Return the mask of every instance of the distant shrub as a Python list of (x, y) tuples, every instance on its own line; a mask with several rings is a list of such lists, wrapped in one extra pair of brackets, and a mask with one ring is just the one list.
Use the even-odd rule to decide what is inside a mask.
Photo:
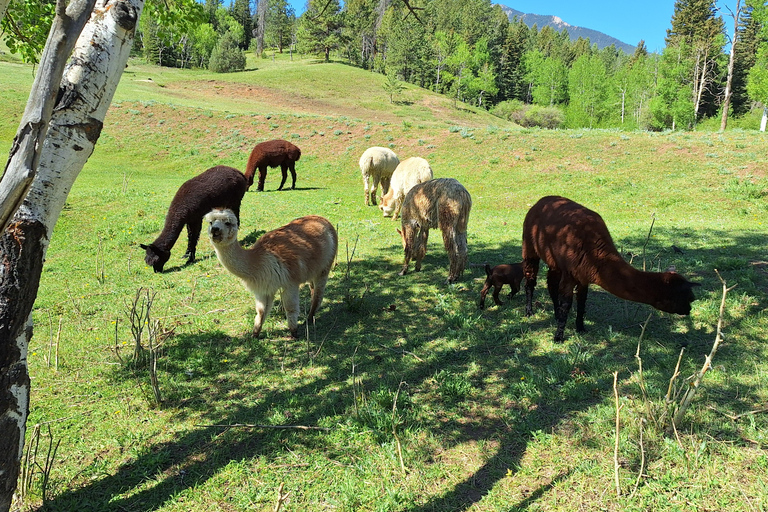
[(491, 113), (497, 116), (514, 122), (524, 127), (537, 127), (549, 129), (554, 129), (561, 128), (564, 124), (565, 120), (565, 116), (563, 111), (557, 107), (545, 107), (534, 105), (526, 104), (518, 100), (508, 100), (498, 104), (491, 109)]
[(209, 70), (219, 73), (238, 71), (242, 71), (245, 67), (246, 60), (244, 52), (238, 46), (235, 36), (227, 31), (220, 39), (216, 46), (212, 51), (209, 63)]

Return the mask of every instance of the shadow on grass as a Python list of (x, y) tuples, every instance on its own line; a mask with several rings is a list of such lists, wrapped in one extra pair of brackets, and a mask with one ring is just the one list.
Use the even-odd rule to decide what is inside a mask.
[[(420, 427), (440, 439), (443, 450), (470, 441), (494, 442), (495, 452), (468, 477), (443, 492), (401, 508), (413, 512), (466, 510), (481, 501), (503, 478), (514, 475), (537, 432), (551, 432), (610, 395), (612, 371), (632, 371), (637, 333), (650, 308), (625, 302), (598, 290), (591, 294), (587, 309), (589, 334), (574, 336), (572, 319), (568, 325), (570, 339), (563, 345), (549, 344), (555, 324), (541, 279), (536, 293), (544, 309), (529, 320), (521, 318), (522, 301), (518, 296), (504, 307), (477, 311), (477, 299), (485, 274), (481, 267), (470, 267), (458, 284), (446, 286), (447, 256), (435, 236), (419, 273), (397, 276), (401, 263), (381, 256), (352, 262), (346, 279), (346, 262), (339, 261), (308, 340), (286, 340), (281, 309), (275, 306), (264, 338), (232, 337), (218, 331), (177, 336), (169, 340), (164, 370), (177, 383), (165, 402), (178, 421), (194, 417), (198, 425), (168, 441), (153, 443), (113, 473), (56, 496), (46, 510), (156, 510), (185, 490), (203, 484), (232, 461), (263, 457), (273, 461), (285, 452), (286, 434), (267, 428), (229, 428), (235, 424), (271, 424), (277, 417), (290, 419), (290, 424), (314, 426), (354, 415), (354, 394), (348, 378), (353, 371), (367, 389), (397, 389), (401, 381), (422, 392)], [(759, 300), (751, 307), (755, 312), (765, 308), (766, 273), (736, 263), (760, 260), (768, 240), (765, 236), (710, 233), (705, 235), (729, 242), (716, 250), (686, 250), (683, 255), (672, 252), (669, 257), (683, 273), (696, 275), (702, 287), (696, 296), (717, 295), (721, 285), (703, 262), (730, 262), (731, 270), (722, 270), (728, 280), (749, 280)], [(689, 357), (697, 362), (708, 350), (712, 335), (689, 326), (687, 334), (671, 332), (677, 318), (658, 314), (646, 334), (649, 365), (672, 369), (682, 337), (690, 344)], [(483, 406), (471, 416), (455, 417), (456, 404), (433, 390), (436, 373), (463, 375), (470, 364), (479, 366), (481, 374), (473, 378), (474, 399)], [(494, 246), (472, 244), (470, 258), (473, 263), (519, 261), (520, 245), (506, 244)], [(331, 437), (323, 431), (291, 431), (290, 443), (306, 445), (334, 458)], [(574, 470), (570, 467), (508, 509), (529, 508), (555, 485), (567, 481)], [(729, 350), (727, 345), (718, 356), (722, 364), (736, 363), (748, 353), (762, 354), (759, 344)], [(757, 395), (756, 391), (741, 383), (722, 392), (731, 401)], [(667, 374), (648, 372), (649, 387), (664, 388)], [(485, 377), (500, 376), (502, 392), (486, 390)], [(327, 369), (298, 376), (291, 370), (315, 366)], [(486, 396), (499, 392), (508, 404), (500, 407)], [(642, 247), (643, 239), (622, 241), (625, 246)], [(585, 373), (587, 379), (575, 378), (574, 369)], [(520, 384), (525, 376), (532, 383), (527, 387)]]

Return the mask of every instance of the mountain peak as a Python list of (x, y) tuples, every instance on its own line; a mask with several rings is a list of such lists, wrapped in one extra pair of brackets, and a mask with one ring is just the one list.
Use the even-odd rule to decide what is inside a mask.
[(536, 26), (540, 29), (544, 26), (549, 26), (559, 32), (563, 30), (567, 30), (571, 40), (574, 41), (580, 37), (584, 39), (589, 39), (592, 44), (597, 44), (599, 50), (612, 45), (628, 54), (632, 54), (635, 50), (635, 46), (626, 43), (604, 33), (592, 29), (571, 25), (566, 22), (558, 16), (550, 15), (541, 15), (524, 13), (500, 4), (501, 9), (511, 21), (515, 16), (530, 27)]

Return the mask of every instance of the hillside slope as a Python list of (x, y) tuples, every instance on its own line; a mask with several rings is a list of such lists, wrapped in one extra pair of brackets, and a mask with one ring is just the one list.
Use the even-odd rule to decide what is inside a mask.
[(199, 70), (183, 70), (145, 65), (138, 61), (132, 61), (124, 73), (114, 101), (153, 101), (239, 113), (299, 113), (309, 115), (360, 118), (376, 121), (479, 126), (493, 125), (505, 127), (511, 124), (484, 111), (461, 103), (457, 104), (450, 98), (410, 84), (403, 83), (404, 91), (391, 102), (383, 86), (385, 79), (383, 75), (340, 63), (320, 63), (313, 59), (292, 59), (287, 55), (277, 55), (275, 59), (255, 59), (250, 55), (246, 71), (227, 74), (217, 74)]

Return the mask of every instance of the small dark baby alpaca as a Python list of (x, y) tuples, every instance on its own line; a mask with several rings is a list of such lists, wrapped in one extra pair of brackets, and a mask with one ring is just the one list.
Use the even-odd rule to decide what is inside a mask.
[(486, 295), (492, 286), (494, 289), (493, 298), (496, 305), (503, 305), (499, 298), (499, 294), (504, 284), (509, 284), (511, 291), (508, 296), (510, 299), (519, 291), (524, 275), (521, 262), (514, 264), (501, 264), (492, 268), (486, 263), (485, 268), (487, 276), (483, 289), (481, 291), (481, 296), (479, 304), (479, 308), (484, 308)]

